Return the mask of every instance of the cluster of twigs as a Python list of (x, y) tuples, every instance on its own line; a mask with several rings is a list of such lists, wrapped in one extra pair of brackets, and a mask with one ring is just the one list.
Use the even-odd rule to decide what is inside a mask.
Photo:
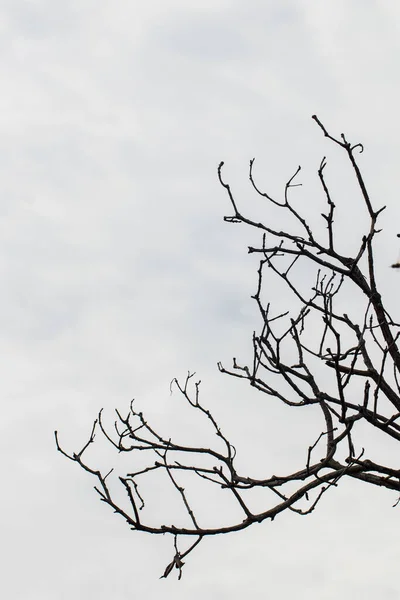
[[(361, 239), (357, 253), (352, 257), (339, 253), (334, 227), (335, 205), (325, 179), (326, 159), (322, 160), (317, 174), (326, 200), (324, 242), (319, 238), (289, 200), (290, 189), (295, 186), (299, 168), (286, 185), (283, 201), (277, 201), (258, 188), (253, 177), (254, 161), (250, 162), (250, 182), (255, 191), (286, 214), (290, 214), (302, 233), (278, 230), (243, 216), (229, 184), (222, 177), (223, 162), (218, 167), (219, 180), (228, 195), (233, 212), (225, 221), (246, 224), (263, 232), (260, 247), (249, 247), (249, 253), (260, 254), (257, 291), (254, 296), (262, 318), (261, 332), (253, 337), (253, 357), (250, 366), (240, 366), (234, 358), (231, 371), (218, 364), (221, 372), (246, 380), (256, 389), (293, 407), (315, 406), (320, 409), (325, 427), (308, 449), (306, 464), (295, 472), (285, 475), (254, 478), (237, 471), (234, 446), (224, 434), (212, 414), (200, 403), (198, 382), (189, 373), (184, 384), (172, 380), (188, 405), (205, 417), (219, 441), (218, 449), (184, 445), (156, 431), (132, 402), (127, 417), (117, 411), (117, 420), (112, 434), (104, 425), (101, 412), (94, 424), (90, 438), (79, 453), (69, 454), (61, 447), (56, 433), (57, 449), (97, 479), (96, 490), (104, 502), (125, 519), (133, 530), (156, 534), (172, 534), (174, 541), (174, 556), (161, 577), (167, 577), (175, 567), (181, 576), (185, 558), (204, 537), (238, 531), (276, 516), (288, 509), (303, 515), (312, 512), (324, 493), (345, 476), (400, 492), (400, 471), (367, 458), (365, 449), (357, 450), (354, 435), (358, 423), (367, 423), (395, 440), (400, 440), (399, 327), (384, 308), (376, 283), (373, 248), (377, 220), (384, 207), (374, 210), (355, 156), (364, 149), (361, 144), (351, 145), (342, 133), (339, 139), (331, 136), (317, 117), (312, 116), (325, 135), (346, 153), (357, 182), (369, 220), (368, 229)], [(147, 453), (150, 458), (146, 467), (119, 478), (129, 500), (129, 508), (124, 508), (111, 492), (107, 480), (109, 475), (89, 466), (85, 459), (87, 449), (94, 443), (97, 430), (101, 432), (118, 453)], [(214, 485), (228, 491), (241, 511), (242, 517), (229, 525), (209, 528), (201, 522), (181, 482), (189, 471), (206, 485)], [(145, 502), (139, 483), (148, 473), (164, 472), (180, 498), (182, 511), (189, 523), (151, 525), (145, 517)], [(283, 313), (273, 317), (269, 302), (264, 302), (263, 285), (266, 269), (285, 284), (300, 306), (296, 314)], [(337, 309), (337, 300), (346, 285), (360, 293), (364, 308), (357, 319)], [(247, 501), (248, 489), (269, 488), (278, 500), (261, 512), (252, 512)], [(305, 293), (293, 278), (300, 261), (307, 261), (316, 268), (316, 281)], [(320, 440), (325, 440), (323, 457), (313, 461), (313, 452)], [(180, 550), (178, 543), (185, 536), (195, 540), (184, 550)], [(318, 335), (313, 323), (321, 324)]]

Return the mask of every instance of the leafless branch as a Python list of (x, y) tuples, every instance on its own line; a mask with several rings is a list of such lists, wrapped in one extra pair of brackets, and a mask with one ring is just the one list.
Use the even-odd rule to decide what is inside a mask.
[[(253, 334), (253, 355), (247, 365), (234, 358), (230, 370), (218, 363), (219, 372), (247, 381), (251, 386), (272, 399), (298, 409), (306, 407), (317, 415), (315, 433), (304, 453), (304, 461), (295, 472), (281, 475), (266, 473), (253, 477), (238, 470), (235, 447), (212, 413), (200, 400), (200, 381), (193, 381), (194, 374), (189, 372), (183, 382), (173, 378), (170, 388), (178, 391), (184, 403), (208, 425), (213, 444), (187, 445), (154, 427), (132, 401), (126, 417), (117, 410), (114, 425), (108, 425), (101, 410), (88, 439), (79, 452), (70, 454), (63, 449), (55, 432), (57, 450), (97, 479), (97, 491), (102, 501), (125, 519), (133, 530), (173, 536), (174, 555), (161, 577), (166, 578), (176, 568), (180, 580), (185, 559), (205, 537), (238, 531), (275, 517), (287, 509), (303, 516), (311, 513), (328, 490), (333, 490), (345, 476), (400, 492), (400, 470), (373, 459), (373, 448), (361, 448), (357, 437), (360, 423), (396, 441), (400, 441), (400, 355), (398, 344), (400, 329), (384, 307), (375, 270), (374, 249), (378, 218), (384, 207), (375, 210), (358, 163), (363, 144), (350, 144), (344, 135), (333, 137), (315, 114), (314, 120), (327, 138), (342, 149), (347, 157), (359, 189), (368, 224), (364, 233), (356, 242), (354, 255), (344, 254), (335, 225), (335, 213), (343, 209), (340, 200), (334, 200), (328, 181), (326, 156), (322, 160), (317, 172), (325, 209), (321, 214), (327, 233), (320, 238), (295, 205), (292, 195), (300, 170), (299, 166), (284, 187), (281, 200), (274, 198), (255, 181), (254, 159), (250, 160), (249, 177), (252, 190), (282, 214), (282, 224), (288, 214), (298, 230), (279, 230), (245, 216), (231, 186), (223, 178), (223, 161), (218, 168), (218, 178), (227, 195), (232, 213), (224, 219), (230, 223), (241, 223), (262, 234), (262, 242), (248, 248), (249, 253), (260, 256), (254, 297), (261, 318), (260, 331)], [(160, 517), (155, 524), (147, 514), (146, 499), (150, 496), (145, 483), (153, 476), (172, 488), (180, 503), (181, 519), (167, 526)], [(95, 445), (96, 432), (101, 434), (117, 456), (129, 454), (140, 459), (139, 465), (121, 476), (92, 467), (87, 451)], [(220, 489), (222, 501), (233, 502), (241, 516), (227, 524), (222, 524), (224, 513), (220, 512), (221, 526), (210, 526), (206, 518), (214, 509), (204, 506), (197, 490), (200, 484)], [(274, 309), (268, 289), (274, 277), (280, 281), (293, 301), (291, 310)], [(274, 501), (259, 512), (252, 510), (252, 491), (261, 488), (269, 490)], [(342, 310), (347, 293), (359, 300), (356, 316)], [(114, 489), (116, 483), (123, 486), (128, 499), (125, 508)], [(314, 278), (300, 284), (298, 273), (304, 268)], [(185, 550), (178, 549), (183, 539), (195, 539)], [(317, 448), (323, 456), (316, 457)]]

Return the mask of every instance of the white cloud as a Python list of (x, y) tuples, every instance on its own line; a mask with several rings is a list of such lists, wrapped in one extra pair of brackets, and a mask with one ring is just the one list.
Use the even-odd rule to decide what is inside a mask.
[[(164, 0), (141, 3), (81, 0), (67, 3), (11, 0), (1, 5), (2, 46), (0, 112), (0, 228), (2, 293), (0, 307), (3, 398), (1, 446), (6, 503), (1, 523), (11, 562), (2, 584), (9, 596), (36, 598), (109, 597), (124, 600), (134, 595), (201, 598), (206, 595), (239, 598), (251, 588), (251, 596), (264, 598), (266, 570), (270, 595), (336, 598), (342, 593), (371, 599), (379, 581), (389, 582), (379, 597), (393, 598), (396, 543), (391, 531), (393, 497), (351, 486), (331, 493), (326, 508), (302, 521), (283, 516), (241, 536), (206, 542), (185, 568), (187, 572), (181, 583), (155, 580), (170, 559), (168, 541), (137, 536), (97, 501), (90, 479), (56, 454), (51, 432), (56, 426), (71, 451), (84, 442), (99, 408), (125, 407), (133, 396), (166, 427), (172, 425), (168, 392), (169, 379), (195, 369), (204, 381), (204, 400), (239, 439), (246, 460), (254, 449), (272, 452), (284, 409), (267, 405), (263, 397), (217, 374), (214, 363), (220, 359), (227, 363), (233, 355), (249, 356), (251, 334), (258, 318), (250, 296), (255, 290), (255, 263), (245, 250), (259, 239), (243, 227), (224, 225), (221, 217), (230, 211), (227, 196), (217, 183), (216, 166), (225, 159), (225, 174), (243, 208), (268, 220), (265, 205), (248, 189), (248, 160), (255, 155), (258, 180), (276, 195), (301, 161), (304, 166), (298, 200), (308, 212), (321, 212), (322, 197), (313, 178), (322, 156), (328, 153), (330, 178), (341, 177), (337, 186), (338, 222), (348, 236), (359, 207), (347, 205), (348, 178), (335, 148), (331, 148), (309, 117), (316, 111), (334, 132), (347, 131), (351, 140), (367, 142), (362, 161), (376, 204), (388, 204), (379, 256), (383, 289), (390, 291), (398, 282), (387, 267), (397, 254), (397, 167), (399, 150), (394, 131), (399, 101), (397, 24), (400, 9), (392, 2), (249, 2)], [(296, 420), (289, 425), (294, 437), (290, 446), (267, 460), (297, 462)], [(368, 492), (370, 500), (351, 513), (351, 504)], [(385, 550), (384, 560), (369, 553), (371, 542)], [(250, 410), (251, 421), (243, 424), (242, 409)], [(328, 547), (333, 568), (328, 568), (324, 557)], [(311, 433), (316, 421), (303, 421)], [(250, 436), (252, 447), (245, 445), (243, 432)], [(352, 536), (342, 543), (348, 527), (352, 527)], [(358, 574), (360, 564), (366, 577), (361, 583)]]

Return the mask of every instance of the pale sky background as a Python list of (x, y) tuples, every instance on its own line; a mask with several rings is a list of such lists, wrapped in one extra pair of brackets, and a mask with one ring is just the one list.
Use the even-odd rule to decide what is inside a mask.
[[(231, 210), (215, 173), (220, 160), (226, 161), (225, 178), (231, 182), (241, 205), (267, 219), (267, 210), (255, 201), (248, 184), (248, 160), (255, 156), (258, 175), (276, 196), (299, 163), (304, 166), (302, 200), (318, 216), (322, 209), (315, 173), (324, 154), (328, 155), (330, 176), (337, 186), (336, 202), (347, 208), (338, 220), (344, 245), (352, 240), (360, 206), (338, 149), (328, 143), (310, 117), (316, 112), (333, 134), (345, 131), (351, 141), (366, 144), (360, 163), (376, 207), (386, 203), (377, 257), (382, 288), (396, 298), (399, 286), (398, 274), (388, 267), (399, 255), (396, 234), (400, 229), (398, 199), (400, 72), (400, 4), (393, 0), (201, 0), (128, 1), (124, 0), (1, 0), (0, 5), (1, 50), (0, 139), (1, 166), (0, 243), (2, 291), (0, 298), (2, 407), (1, 416), (1, 498), (2, 594), (12, 600), (140, 599), (275, 599), (398, 598), (398, 510), (392, 508), (396, 495), (349, 482), (330, 492), (309, 518), (287, 514), (238, 534), (205, 540), (189, 558), (180, 583), (174, 573), (166, 580), (158, 579), (172, 556), (171, 540), (133, 532), (95, 495), (92, 478), (56, 453), (52, 431), (57, 428), (66, 450), (79, 451), (101, 406), (112, 421), (114, 407), (126, 408), (133, 396), (167, 433), (181, 404), (177, 395), (169, 396), (169, 381), (194, 369), (203, 382), (202, 399), (214, 411), (224, 430), (243, 451), (243, 463), (262, 477), (304, 465), (303, 452), (319, 432), (318, 423), (292, 413), (217, 372), (216, 361), (229, 365), (232, 355), (249, 361), (252, 331), (260, 324), (251, 296), (256, 287), (256, 262), (247, 255), (247, 244), (259, 241), (258, 234), (221, 220)], [(163, 507), (161, 491), (152, 501), (156, 517)], [(184, 433), (189, 422), (185, 412), (175, 417)]]

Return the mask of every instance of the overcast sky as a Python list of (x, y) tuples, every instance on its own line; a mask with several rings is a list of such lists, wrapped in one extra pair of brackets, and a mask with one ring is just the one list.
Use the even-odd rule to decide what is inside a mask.
[[(366, 144), (360, 161), (376, 207), (386, 203), (378, 260), (382, 288), (396, 297), (399, 284), (397, 273), (387, 268), (398, 256), (399, 207), (398, 196), (400, 73), (400, 4), (389, 0), (149, 0), (145, 2), (122, 0), (1, 0), (0, 5), (1, 51), (0, 137), (1, 173), (0, 231), (2, 292), (0, 297), (2, 409), (1, 414), (2, 509), (0, 513), (4, 596), (17, 600), (132, 599), (274, 598), (279, 599), (398, 598), (398, 510), (391, 508), (397, 497), (384, 491), (348, 483), (330, 493), (311, 517), (284, 515), (237, 535), (205, 540), (188, 560), (182, 581), (157, 579), (171, 558), (171, 541), (134, 532), (96, 497), (90, 477), (56, 453), (52, 431), (57, 428), (66, 450), (77, 451), (83, 445), (101, 406), (112, 421), (112, 407), (126, 408), (133, 396), (167, 433), (180, 400), (169, 395), (169, 381), (194, 369), (203, 382), (202, 397), (234, 441), (238, 437), (251, 469), (266, 467), (258, 476), (265, 477), (287, 464), (304, 465), (294, 420), (290, 422), (288, 440), (282, 431), (288, 414), (248, 389), (217, 373), (218, 359), (228, 365), (232, 356), (249, 360), (252, 331), (260, 324), (251, 297), (256, 285), (256, 262), (246, 254), (246, 244), (260, 240), (256, 233), (222, 222), (231, 209), (215, 173), (221, 159), (242, 207), (263, 209), (248, 187), (248, 160), (255, 156), (258, 175), (276, 196), (300, 163), (304, 168), (303, 202), (320, 213), (314, 177), (323, 154), (328, 156), (331, 179), (344, 171), (340, 152), (326, 141), (310, 116), (316, 113), (336, 136), (344, 130), (351, 141)], [(347, 205), (339, 221), (343, 243), (351, 241), (360, 205), (351, 186), (335, 199)], [(310, 432), (305, 445), (320, 431), (300, 421)], [(185, 430), (187, 417), (177, 415), (178, 422)]]

